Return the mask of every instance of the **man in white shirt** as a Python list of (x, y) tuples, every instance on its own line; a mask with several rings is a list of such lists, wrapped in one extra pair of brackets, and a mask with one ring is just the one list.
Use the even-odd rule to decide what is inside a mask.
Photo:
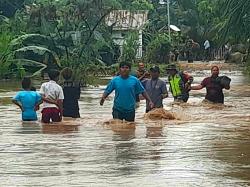
[(41, 85), (40, 92), (41, 95), (43, 100), (42, 121), (42, 122), (46, 123), (50, 123), (50, 120), (52, 120), (52, 122), (59, 122), (62, 120), (63, 108), (63, 102), (64, 96), (62, 87), (55, 82), (59, 80), (59, 78), (60, 72), (56, 70), (50, 70), (48, 73), (50, 80), (49, 82), (46, 82)]
[(205, 60), (208, 61), (209, 61), (210, 53), (209, 55), (210, 49), (210, 43), (207, 39), (204, 43), (205, 55)]

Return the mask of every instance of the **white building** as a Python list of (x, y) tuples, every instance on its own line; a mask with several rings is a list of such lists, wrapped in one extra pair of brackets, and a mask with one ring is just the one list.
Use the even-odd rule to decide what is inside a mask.
[(110, 26), (113, 26), (113, 39), (116, 44), (120, 46), (120, 50), (122, 55), (122, 48), (125, 38), (127, 32), (134, 31), (138, 31), (139, 35), (138, 44), (139, 42), (139, 47), (137, 53), (137, 58), (141, 58), (142, 56), (142, 33), (143, 27), (145, 24), (147, 20), (148, 11), (133, 11), (133, 12), (126, 10), (115, 10), (110, 13), (106, 18), (106, 24)]

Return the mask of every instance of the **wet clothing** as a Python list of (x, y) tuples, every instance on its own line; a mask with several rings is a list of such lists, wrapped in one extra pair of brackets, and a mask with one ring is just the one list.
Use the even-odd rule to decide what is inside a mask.
[(79, 118), (80, 116), (79, 111), (79, 107), (78, 100), (80, 97), (81, 90), (79, 85), (75, 86), (73, 82), (65, 82), (63, 86), (64, 99), (63, 102), (63, 116), (66, 117)]
[(185, 84), (187, 83), (191, 84), (193, 81), (193, 77), (183, 72), (177, 72), (176, 74), (172, 76), (170, 75), (168, 78), (168, 79), (170, 86), (170, 90), (175, 100), (179, 100), (184, 102), (188, 102), (187, 101), (189, 97), (189, 91), (191, 90), (186, 90), (185, 88)]
[(133, 122), (135, 119), (135, 110), (127, 112), (122, 112), (118, 110), (114, 109), (113, 108), (112, 116), (113, 114), (113, 119), (118, 119), (123, 120), (124, 118), (124, 120)]
[[(64, 95), (63, 92), (62, 87), (52, 80), (49, 80), (51, 81), (42, 84), (40, 90), (41, 95), (45, 96), (44, 97), (55, 101), (64, 99)], [(42, 118), (42, 122), (47, 123), (51, 122), (50, 121), (50, 119), (54, 122), (58, 122), (58, 120), (61, 121), (60, 112), (57, 105), (49, 103), (44, 101), (43, 103)]]
[(122, 113), (126, 113), (135, 111), (136, 95), (143, 93), (145, 91), (144, 88), (140, 82), (136, 77), (129, 75), (128, 78), (125, 79), (120, 76), (117, 76), (112, 79), (107, 86), (107, 87), (104, 92), (108, 95), (114, 90), (115, 90), (115, 96), (114, 101), (113, 110), (116, 110)]
[(138, 69), (137, 72), (137, 77), (138, 79), (144, 75), (144, 77), (139, 80), (141, 81), (145, 79), (150, 77), (150, 74), (147, 70), (143, 69), (142, 70)]
[[(50, 81), (42, 84), (40, 90), (40, 94), (43, 95), (45, 96), (43, 97), (53, 100), (57, 100), (61, 99), (60, 100), (64, 99), (63, 91), (61, 86), (56, 83), (55, 81), (51, 80)], [(57, 105), (45, 102), (44, 101), (43, 106), (44, 108), (51, 107), (57, 107)]]
[(201, 83), (202, 86), (205, 87), (206, 87), (206, 93), (207, 91), (205, 98), (206, 99), (212, 102), (217, 103), (224, 103), (224, 95), (222, 89), (223, 91), (223, 85), (222, 87), (219, 80), (218, 82), (218, 79), (211, 77), (206, 77)]
[[(137, 78), (141, 81), (141, 82), (150, 77), (150, 75), (147, 71), (146, 69), (141, 69), (143, 70), (138, 69), (136, 73)], [(140, 98), (139, 95), (140, 94), (136, 95), (136, 102), (140, 102)], [(145, 73), (145, 76), (143, 78), (139, 79), (139, 78), (143, 76)]]
[(45, 123), (50, 123), (50, 118), (52, 121), (53, 122), (59, 122), (61, 121), (60, 114), (60, 110), (58, 108), (54, 107), (47, 107), (49, 108), (44, 108), (42, 111), (42, 122)]
[[(166, 94), (168, 93), (167, 91), (166, 84), (163, 80), (159, 79), (154, 80), (150, 79), (146, 79), (148, 80), (144, 80), (142, 83), (152, 102), (154, 103), (155, 108), (159, 108), (163, 107), (163, 103), (162, 94)], [(150, 102), (146, 101), (146, 111), (150, 111), (150, 108), (149, 103)]]
[(22, 113), (22, 120), (25, 121), (33, 121), (37, 120), (37, 115), (35, 109), (36, 104), (38, 104), (41, 100), (41, 95), (38, 93), (34, 91), (29, 91), (23, 90), (25, 91), (20, 91), (13, 97), (13, 101), (14, 100), (21, 103), (22, 107), (25, 110)]

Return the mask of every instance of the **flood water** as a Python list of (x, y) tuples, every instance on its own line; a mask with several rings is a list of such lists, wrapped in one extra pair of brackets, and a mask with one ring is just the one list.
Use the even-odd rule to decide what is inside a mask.
[[(187, 105), (173, 104), (172, 96), (164, 100), (165, 108), (175, 112), (180, 120), (168, 121), (145, 121), (143, 117), (145, 109), (145, 101), (141, 102), (140, 106), (136, 111), (136, 129), (123, 129), (114, 131), (102, 125), (106, 121), (112, 118), (111, 112), (113, 95), (105, 102), (103, 107), (99, 106), (99, 100), (105, 86), (87, 88), (82, 91), (80, 102), (81, 125), (77, 131), (73, 131), (53, 133), (44, 133), (40, 125), (33, 124), (23, 125), (20, 120), (20, 112), (17, 107), (7, 102), (0, 102), (0, 122), (1, 126), (0, 133), (0, 186), (108, 186), (214, 186), (250, 186), (250, 80), (238, 70), (223, 70), (220, 74), (232, 77), (231, 91), (225, 91), (225, 106), (206, 104), (202, 103), (206, 90), (192, 91)], [(0, 90), (0, 99), (12, 97), (16, 91), (15, 85), (1, 83)], [(195, 83), (199, 83), (203, 78), (210, 75), (210, 70), (189, 72), (195, 77)]]

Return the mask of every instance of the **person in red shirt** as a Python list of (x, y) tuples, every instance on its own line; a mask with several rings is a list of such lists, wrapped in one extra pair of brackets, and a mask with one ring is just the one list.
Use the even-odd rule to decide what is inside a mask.
[(191, 86), (191, 90), (199, 90), (205, 87), (206, 87), (206, 94), (205, 99), (211, 102), (216, 103), (224, 103), (224, 97), (223, 90), (224, 88), (228, 90), (230, 89), (230, 83), (231, 79), (225, 76), (223, 76), (219, 77), (219, 67), (217, 66), (212, 66), (211, 70), (211, 74), (213, 74), (209, 77), (206, 77), (201, 83), (201, 84), (195, 86)]

